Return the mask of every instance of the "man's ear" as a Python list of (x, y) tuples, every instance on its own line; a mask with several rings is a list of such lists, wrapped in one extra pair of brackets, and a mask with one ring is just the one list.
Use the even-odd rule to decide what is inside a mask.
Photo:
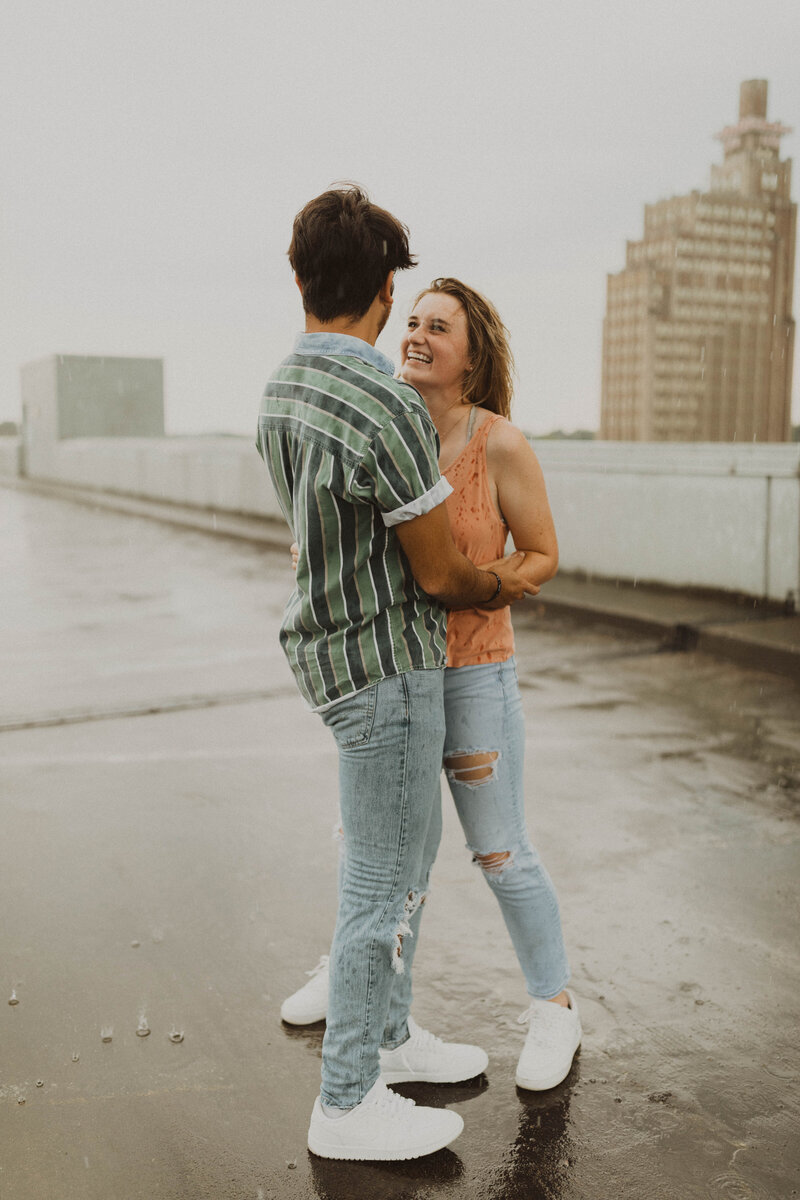
[(381, 302), (386, 305), (393, 305), (394, 280), (395, 272), (393, 269), (387, 275), (378, 294)]
[(303, 286), (299, 278), (295, 272), (294, 278), (296, 285), (302, 296), (303, 292)]

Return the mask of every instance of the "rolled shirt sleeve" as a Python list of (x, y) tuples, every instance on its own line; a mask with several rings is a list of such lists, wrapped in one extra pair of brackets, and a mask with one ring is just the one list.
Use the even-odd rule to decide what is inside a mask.
[(389, 527), (412, 519), (428, 512), (443, 502), (453, 491), (452, 487), (444, 477), (440, 477), (437, 483), (427, 492), (422, 496), (390, 512), (383, 512), (382, 517), (385, 525)]

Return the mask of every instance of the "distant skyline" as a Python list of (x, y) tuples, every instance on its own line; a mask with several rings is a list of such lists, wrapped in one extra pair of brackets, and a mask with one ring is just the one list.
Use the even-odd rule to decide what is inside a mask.
[[(531, 432), (598, 428), (605, 277), (625, 265), (625, 240), (640, 238), (645, 203), (709, 186), (711, 164), (723, 158), (713, 134), (736, 119), (740, 81), (755, 77), (769, 80), (769, 117), (793, 126), (782, 153), (795, 159), (800, 121), (799, 20), (795, 0), (724, 4), (624, 0), (546, 8), (517, 0), (487, 8), (445, 0), (435, 6), (342, 0), (335, 6), (233, 0), (224, 6), (204, 0), (187, 7), (145, 0), (134, 6), (103, 0), (30, 0), (6, 14), (0, 57), (0, 93), (6, 118), (0, 143), (5, 184), (0, 216), (3, 292), (0, 349), (0, 421), (20, 419), (19, 367), (29, 361), (56, 353), (163, 356), (168, 431), (252, 433), (264, 380), (302, 325), (302, 313), (285, 256), (294, 212), (333, 181), (353, 178), (408, 224), (419, 267), (398, 279), (395, 312), (378, 345), (397, 361), (400, 334), (414, 294), (438, 274), (458, 275), (493, 299), (511, 332), (519, 374), (514, 419)], [(800, 366), (795, 365), (793, 422), (800, 422)]]

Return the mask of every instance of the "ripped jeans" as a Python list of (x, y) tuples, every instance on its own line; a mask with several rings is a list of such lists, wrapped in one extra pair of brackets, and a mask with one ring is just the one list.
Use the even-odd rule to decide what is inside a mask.
[(446, 729), (444, 760), (448, 782), (467, 841), (467, 848), (497, 898), (531, 996), (549, 999), (560, 993), (569, 981), (569, 968), (564, 946), (558, 902), (553, 883), (530, 840), (526, 826), (524, 798), (524, 756), (525, 734), (515, 659), (502, 662), (446, 669), (444, 686)]
[[(379, 1077), (379, 1045), (397, 1046), (407, 1038), (410, 1000), (410, 970), (430, 871), (441, 838), (441, 800), (440, 777), (444, 741), (443, 670), (418, 670), (388, 678), (321, 713), (338, 744), (341, 819), (346, 853), (341, 858), (338, 913), (331, 953), (327, 1028), (322, 1045), (322, 1102), (341, 1109), (358, 1104)], [(389, 1012), (394, 982), (400, 980), (408, 984), (405, 1003), (399, 995)]]

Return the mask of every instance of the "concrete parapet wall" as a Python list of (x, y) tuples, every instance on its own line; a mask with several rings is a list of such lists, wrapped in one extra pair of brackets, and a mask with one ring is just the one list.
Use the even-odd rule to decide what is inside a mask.
[(670, 444), (541, 441), (534, 444), (544, 471), (559, 537), (562, 568), (608, 578), (621, 578), (686, 587), (723, 589), (781, 601), (800, 589), (800, 445)]
[(30, 477), (81, 487), (214, 510), (282, 518), (266, 469), (255, 448), (254, 441), (238, 437), (92, 438), (70, 439), (49, 444), (46, 461), (40, 456), (36, 473), (29, 471)]
[[(534, 441), (544, 471), (559, 536), (562, 569), (598, 576), (686, 587), (720, 589), (783, 601), (790, 591), (800, 596), (800, 445), (663, 444)], [(281, 518), (266, 470), (250, 438), (92, 438), (58, 440), (40, 447), (32, 477), (217, 511)]]

